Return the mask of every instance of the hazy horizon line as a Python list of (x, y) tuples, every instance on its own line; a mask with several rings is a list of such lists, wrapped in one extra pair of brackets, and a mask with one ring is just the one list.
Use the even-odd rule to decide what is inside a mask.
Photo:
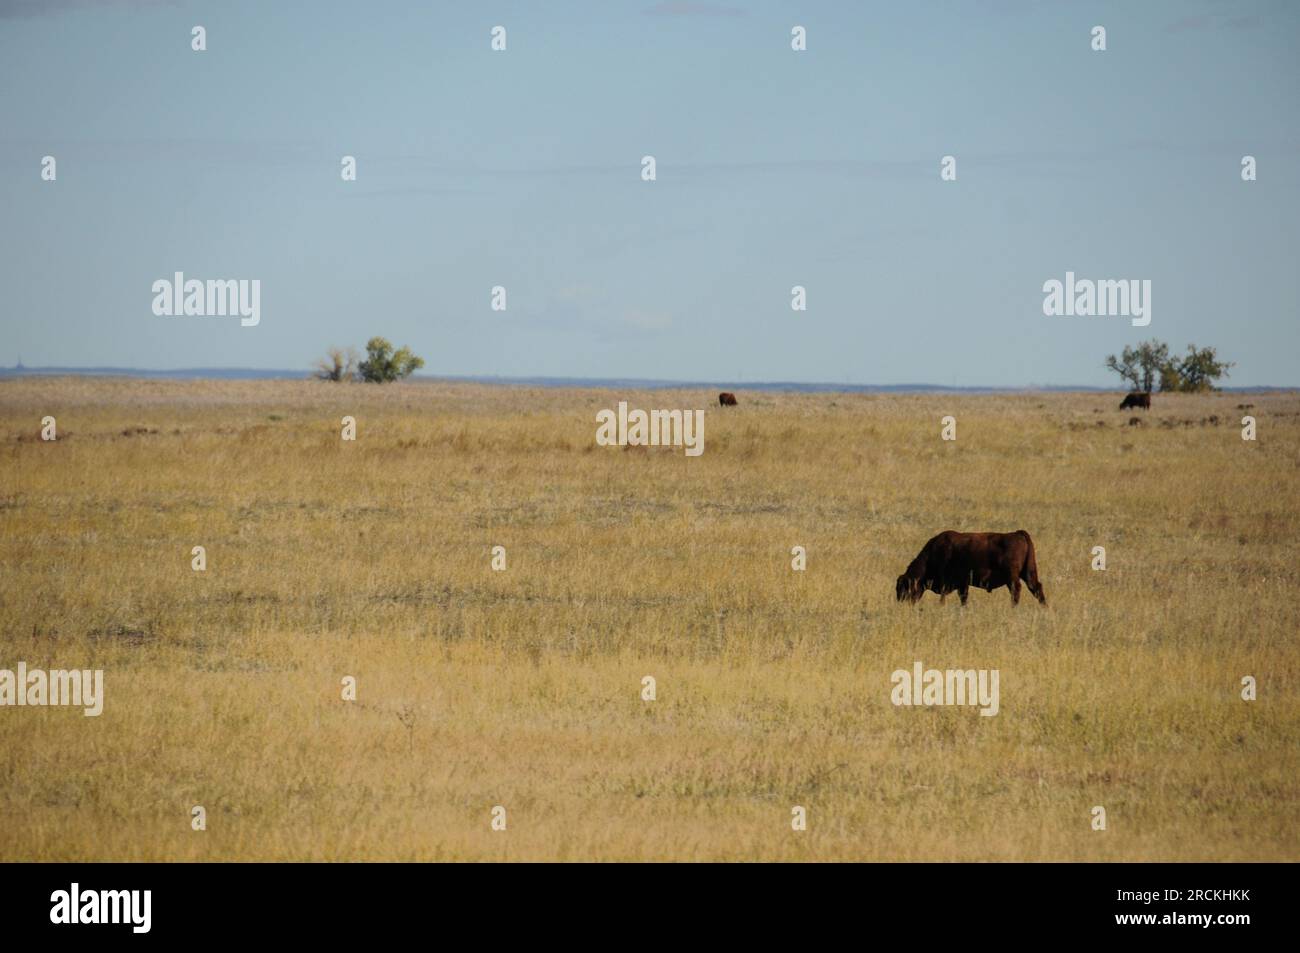
[[(992, 385), (948, 385), (921, 382), (865, 383), (814, 381), (768, 381), (682, 380), (655, 378), (615, 377), (602, 378), (552, 375), (481, 375), (413, 374), (409, 380), (416, 383), (454, 382), (551, 387), (634, 387), (643, 389), (730, 388), (772, 391), (835, 392), (957, 392), (961, 393), (1042, 392), (1128, 392), (1130, 388), (1122, 386), (1041, 383)], [(56, 366), (30, 367), (17, 365), (12, 367), (0, 367), (0, 379), (34, 376), (111, 376), (115, 377), (190, 380), (307, 380), (316, 378), (315, 372), (308, 370), (214, 367), (155, 369), (106, 366), (82, 367)], [(1234, 393), (1300, 390), (1300, 385), (1270, 385), (1219, 386), (1218, 392)]]

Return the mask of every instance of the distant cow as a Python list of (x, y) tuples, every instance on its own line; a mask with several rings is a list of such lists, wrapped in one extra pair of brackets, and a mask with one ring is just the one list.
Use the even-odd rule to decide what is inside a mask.
[(932, 537), (896, 582), (896, 597), (898, 601), (918, 602), (927, 590), (937, 592), (942, 600), (951, 592), (958, 592), (962, 606), (966, 604), (969, 588), (974, 587), (990, 591), (1005, 585), (1010, 589), (1013, 605), (1018, 605), (1022, 580), (1041, 604), (1046, 605), (1045, 593), (1038, 579), (1034, 546), (1029, 534), (1022, 530), (1011, 533), (963, 533), (949, 530)]
[(723, 392), (719, 394), (719, 402), (720, 406), (737, 406), (737, 401), (736, 396), (732, 393), (728, 392)]
[(1150, 392), (1130, 392), (1123, 400), (1119, 409), (1123, 410), (1131, 408), (1141, 408), (1149, 410), (1151, 405)]

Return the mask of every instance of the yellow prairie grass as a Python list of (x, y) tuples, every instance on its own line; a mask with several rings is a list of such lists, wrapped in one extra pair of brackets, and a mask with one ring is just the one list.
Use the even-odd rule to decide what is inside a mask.
[[(104, 669), (105, 711), (94, 719), (73, 708), (0, 707), (0, 860), (554, 859), (989, 860), (1300, 860), (1300, 708), (1298, 702), (1300, 396), (1158, 396), (1150, 413), (1118, 413), (1118, 394), (882, 395), (739, 393), (739, 407), (718, 409), (715, 391), (621, 392), (412, 382), (386, 387), (319, 383), (26, 378), (0, 381), (0, 667)], [(947, 529), (1030, 532), (1050, 607), (976, 591), (965, 609), (929, 594), (915, 609), (894, 602), (894, 580), (931, 534)], [(704, 454), (597, 447), (595, 413), (622, 400), (637, 408), (706, 408)], [(1000, 670), (1000, 713), (891, 705), (891, 671), (924, 666)], [(940, 441), (940, 417), (957, 417), (957, 441)], [(58, 441), (38, 439), (43, 416), (57, 418)], [(1258, 441), (1241, 440), (1243, 414), (1258, 418)], [(357, 441), (340, 440), (342, 416), (356, 417)], [(791, 570), (793, 546), (807, 548), (807, 571)], [(808, 830), (792, 831), (792, 807), (807, 809)], [(1258, 680), (1258, 700), (1241, 700), (1246, 675)], [(491, 547), (505, 547), (506, 570), (492, 571)], [(356, 678), (357, 701), (340, 697), (344, 676)], [(208, 568), (191, 570), (191, 548), (202, 545)], [(496, 805), (506, 808), (507, 830), (489, 828)], [(1093, 547), (1106, 547), (1106, 571), (1092, 570)], [(1107, 830), (1092, 830), (1093, 807), (1106, 808)], [(206, 809), (207, 830), (190, 829), (196, 805)], [(655, 678), (656, 700), (642, 700), (643, 677)]]

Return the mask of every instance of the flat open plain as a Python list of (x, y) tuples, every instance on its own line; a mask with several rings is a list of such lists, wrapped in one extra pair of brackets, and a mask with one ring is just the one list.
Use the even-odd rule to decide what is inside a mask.
[[(72, 708), (0, 708), (0, 860), (505, 859), (1300, 860), (1300, 395), (1157, 396), (1150, 413), (1117, 412), (1119, 393), (920, 396), (785, 395), (738, 391), (739, 407), (718, 409), (716, 392), (559, 390), (415, 382), (395, 386), (21, 377), (0, 384), (0, 667), (104, 669), (104, 711), (97, 719)], [(894, 579), (933, 533), (946, 529), (1029, 531), (1049, 605), (976, 591), (965, 609), (929, 594), (915, 609), (894, 602)], [(595, 414), (622, 399), (639, 408), (705, 408), (705, 453), (597, 447)], [(1000, 670), (1000, 713), (892, 705), (890, 672), (924, 666)], [(957, 417), (957, 441), (940, 441), (940, 417)], [(1258, 440), (1241, 440), (1242, 414), (1257, 417)], [(58, 441), (38, 438), (43, 416), (57, 418)], [(342, 416), (357, 418), (357, 441), (340, 440)], [(493, 806), (507, 808), (507, 831), (489, 829)], [(791, 571), (793, 546), (807, 547), (807, 571)], [(792, 806), (807, 808), (808, 830), (791, 830)], [(1241, 700), (1244, 675), (1258, 679), (1258, 700)], [(1092, 807), (1105, 806), (1108, 830), (1092, 831)], [(207, 571), (191, 570), (193, 546), (206, 547)], [(207, 830), (191, 830), (193, 806), (207, 809)], [(1106, 571), (1091, 570), (1093, 546), (1106, 547)], [(343, 677), (356, 678), (357, 702), (341, 699)], [(496, 545), (506, 547), (506, 571), (490, 568)], [(656, 701), (640, 698), (645, 675), (656, 679)]]

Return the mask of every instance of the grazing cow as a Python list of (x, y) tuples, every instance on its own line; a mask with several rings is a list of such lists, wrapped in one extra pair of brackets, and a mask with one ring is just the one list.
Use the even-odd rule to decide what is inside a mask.
[(962, 605), (966, 604), (969, 588), (974, 587), (990, 591), (1006, 585), (1011, 592), (1013, 605), (1018, 605), (1022, 580), (1041, 604), (1046, 605), (1045, 595), (1037, 575), (1034, 545), (1028, 533), (1022, 530), (1011, 533), (963, 533), (949, 530), (930, 539), (896, 582), (896, 597), (898, 601), (918, 602), (927, 590), (939, 593), (942, 602), (948, 593), (957, 591)]
[(1119, 409), (1123, 410), (1131, 408), (1140, 408), (1149, 410), (1151, 405), (1150, 392), (1130, 392), (1123, 400)]
[(737, 406), (737, 401), (736, 396), (732, 393), (728, 392), (723, 392), (719, 394), (719, 402), (720, 406)]

